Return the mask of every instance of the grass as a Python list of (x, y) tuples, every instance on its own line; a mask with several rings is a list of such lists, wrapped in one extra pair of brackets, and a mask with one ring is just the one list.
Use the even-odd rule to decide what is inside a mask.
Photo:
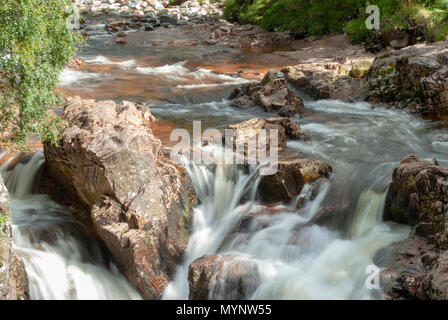
[[(353, 42), (358, 43), (375, 41), (378, 34), (400, 31), (407, 31), (415, 33), (419, 41), (433, 41), (448, 40), (448, 0), (434, 0), (430, 1), (416, 0), (381, 0), (377, 1), (355, 0), (232, 0), (227, 0), (223, 16), (228, 20), (247, 24), (257, 24), (270, 31), (289, 31), (295, 36), (299, 38), (310, 36), (345, 32)], [(371, 4), (377, 5), (380, 9), (381, 17), (381, 25), (380, 32), (368, 30), (364, 22), (368, 16), (365, 12), (366, 7)]]

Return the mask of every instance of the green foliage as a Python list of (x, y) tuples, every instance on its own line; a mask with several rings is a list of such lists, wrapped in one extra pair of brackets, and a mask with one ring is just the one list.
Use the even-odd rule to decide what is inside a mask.
[(69, 28), (66, 21), (70, 14), (66, 12), (67, 6), (72, 4), (72, 0), (1, 0), (0, 9), (0, 135), (6, 143), (23, 146), (28, 135), (39, 135), (43, 141), (56, 141), (60, 120), (49, 112), (49, 108), (58, 106), (61, 101), (59, 96), (53, 90), (58, 84), (59, 74), (75, 54), (76, 46), (81, 41), (81, 37)]
[(3, 230), (5, 225), (6, 226), (9, 221), (9, 217), (8, 216), (3, 214), (0, 211), (0, 235), (5, 235), (4, 230)]
[(365, 12), (366, 7), (371, 4), (377, 5), (380, 9), (381, 17), (381, 30), (385, 32), (396, 30), (418, 30), (423, 36), (425, 40), (431, 41), (446, 40), (448, 33), (448, 18), (447, 14), (448, 0), (380, 0), (376, 1), (358, 0), (227, 0), (224, 12), (224, 17), (229, 20), (237, 21), (244, 23), (258, 24), (268, 30), (291, 31), (293, 35), (300, 37), (325, 34), (346, 32), (353, 42), (373, 41), (374, 32), (366, 28), (365, 21), (368, 16)]

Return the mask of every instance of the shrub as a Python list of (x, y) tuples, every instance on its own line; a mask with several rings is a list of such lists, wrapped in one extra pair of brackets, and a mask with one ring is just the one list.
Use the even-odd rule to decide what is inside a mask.
[(80, 36), (69, 28), (66, 22), (70, 14), (66, 12), (67, 6), (72, 4), (71, 0), (2, 0), (0, 6), (0, 135), (5, 143), (17, 146), (24, 147), (28, 135), (39, 135), (43, 141), (56, 141), (58, 130), (60, 123), (57, 117), (49, 113), (49, 108), (58, 106), (62, 100), (53, 90), (58, 84), (59, 74), (70, 61), (76, 50), (76, 45), (80, 43)]
[(392, 32), (396, 30), (406, 30), (423, 35), (422, 40), (433, 41), (446, 40), (448, 35), (448, 19), (447, 14), (448, 0), (380, 0), (376, 1), (356, 0), (228, 0), (224, 12), (224, 17), (229, 20), (257, 24), (268, 30), (290, 31), (294, 35), (298, 37), (346, 32), (353, 42), (371, 42), (375, 40), (375, 32), (367, 29), (365, 25), (366, 14), (365, 9), (370, 4), (376, 4), (381, 9), (381, 32)]

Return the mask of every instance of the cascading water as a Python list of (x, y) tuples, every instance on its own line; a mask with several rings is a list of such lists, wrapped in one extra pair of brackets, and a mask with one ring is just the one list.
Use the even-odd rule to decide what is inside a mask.
[(13, 170), (5, 171), (8, 163), (3, 166), (2, 174), (11, 196), (11, 202), (13, 234), (13, 247), (23, 260), (28, 275), (30, 294), (31, 299), (141, 299), (139, 293), (126, 280), (119, 272), (114, 264), (106, 259), (97, 240), (87, 235), (82, 225), (73, 218), (74, 209), (61, 206), (51, 201), (48, 196), (40, 194), (32, 194), (32, 186), (38, 172), (44, 162), (44, 157), (42, 153), (36, 153), (26, 164), (18, 163)]
[[(253, 196), (250, 200), (240, 201), (245, 193), (255, 194), (257, 184), (248, 184), (248, 176), (234, 168), (219, 166), (213, 169), (189, 164), (189, 173), (201, 202), (195, 211), (192, 234), (185, 262), (180, 266), (174, 281), (167, 288), (164, 299), (188, 299), (188, 267), (191, 262), (205, 254), (227, 255), (251, 263), (260, 278), (260, 284), (244, 298), (253, 299), (381, 299), (381, 291), (366, 284), (375, 269), (375, 256), (380, 249), (398, 241), (406, 239), (410, 231), (409, 226), (383, 221), (382, 216), (387, 187), (393, 169), (401, 158), (416, 151), (422, 157), (435, 157), (446, 163), (446, 152), (441, 149), (433, 149), (431, 124), (404, 113), (382, 109), (372, 110), (369, 105), (334, 101), (318, 101), (305, 104), (321, 117), (316, 121), (315, 117), (311, 123), (301, 120), (304, 131), (312, 137), (312, 142), (289, 142), (288, 147), (301, 150), (305, 157), (320, 158), (331, 164), (335, 171), (329, 182), (321, 183), (317, 195), (299, 210), (295, 209), (296, 199), (289, 205), (278, 205), (274, 208), (263, 206)], [(225, 285), (218, 279), (209, 283), (209, 299), (227, 298)], [(317, 224), (310, 223), (323, 208), (331, 208), (326, 221)], [(251, 214), (256, 215), (241, 233), (238, 228), (243, 218)], [(306, 186), (299, 198), (309, 194), (310, 186)]]

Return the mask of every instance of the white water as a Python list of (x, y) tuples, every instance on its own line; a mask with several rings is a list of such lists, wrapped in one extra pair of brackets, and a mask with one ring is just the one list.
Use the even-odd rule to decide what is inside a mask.
[[(321, 185), (316, 197), (299, 210), (295, 209), (295, 200), (289, 205), (280, 205), (269, 209), (261, 204), (253, 197), (247, 201), (238, 202), (249, 186), (248, 194), (256, 194), (256, 185), (247, 184), (247, 176), (233, 168), (217, 167), (216, 173), (203, 167), (190, 165), (189, 172), (202, 204), (196, 208), (191, 239), (185, 261), (180, 267), (174, 281), (170, 283), (164, 295), (164, 299), (188, 299), (188, 267), (191, 262), (205, 254), (230, 255), (232, 260), (240, 260), (251, 265), (261, 284), (247, 294), (246, 299), (381, 299), (381, 291), (367, 287), (365, 282), (372, 274), (375, 253), (394, 242), (406, 239), (410, 230), (408, 226), (382, 221), (382, 215), (387, 186), (390, 181), (393, 169), (404, 156), (413, 153), (421, 157), (434, 157), (444, 164), (448, 163), (448, 152), (443, 143), (436, 140), (432, 123), (402, 112), (382, 109), (373, 109), (367, 103), (343, 103), (339, 101), (318, 101), (305, 104), (318, 117), (300, 120), (304, 132), (311, 136), (311, 142), (288, 142), (288, 146), (303, 152), (303, 156), (326, 161), (333, 166), (335, 172), (329, 181)], [(210, 299), (230, 298), (223, 283), (217, 281), (210, 283)], [(323, 208), (333, 207), (329, 221), (321, 224), (306, 224)], [(256, 214), (244, 232), (238, 231), (238, 227), (245, 216), (252, 213)], [(311, 190), (303, 188), (304, 197)]]
[(97, 241), (85, 234), (83, 227), (74, 219), (75, 209), (63, 207), (53, 202), (45, 195), (32, 194), (32, 185), (41, 166), (44, 162), (43, 153), (37, 153), (25, 164), (20, 163), (10, 172), (2, 172), (11, 196), (11, 202), (13, 233), (13, 247), (23, 260), (28, 276), (31, 299), (141, 299), (139, 294), (118, 271), (114, 264), (106, 261)]

